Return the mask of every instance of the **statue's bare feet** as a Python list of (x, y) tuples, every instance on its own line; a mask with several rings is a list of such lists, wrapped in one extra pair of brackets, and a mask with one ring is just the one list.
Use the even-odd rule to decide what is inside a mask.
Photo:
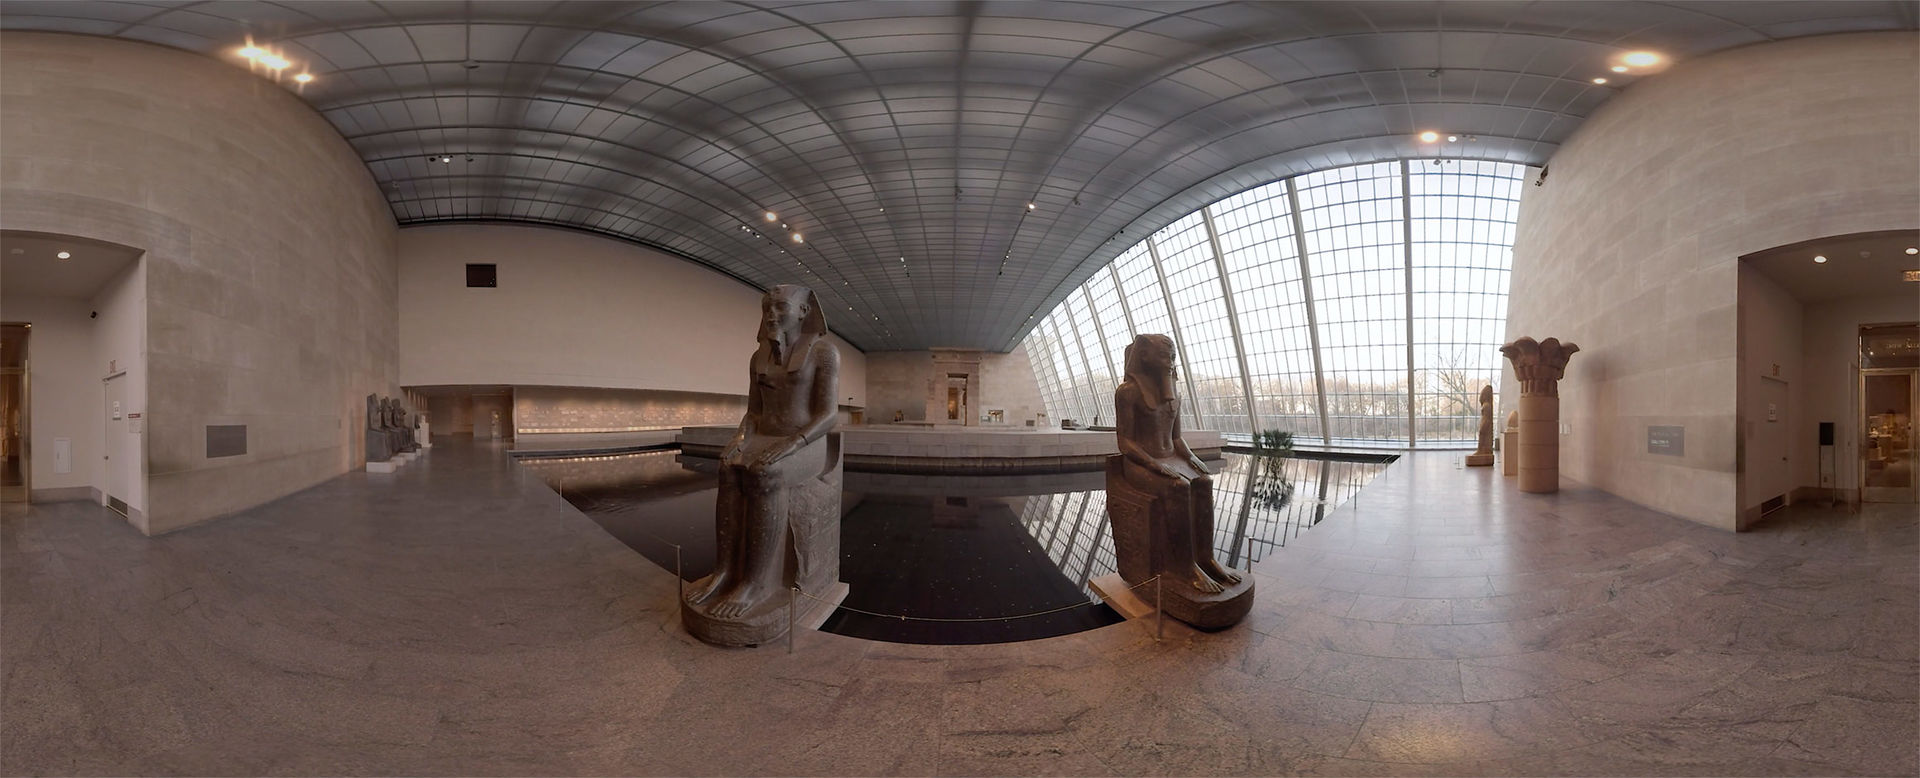
[(1224, 567), (1209, 555), (1202, 560), (1199, 566), (1210, 577), (1228, 586), (1236, 585), (1243, 580), (1241, 575), (1231, 568)]
[(1214, 594), (1224, 591), (1225, 587), (1196, 566), (1192, 568), (1188, 576), (1190, 585), (1203, 593)]
[(729, 581), (730, 577), (725, 571), (717, 571), (704, 579), (704, 583), (688, 591), (684, 600), (691, 605), (699, 605), (718, 592), (725, 588)]
[(725, 619), (736, 618), (745, 614), (764, 599), (760, 588), (749, 584), (744, 584), (733, 589), (708, 609), (708, 615), (714, 618)]

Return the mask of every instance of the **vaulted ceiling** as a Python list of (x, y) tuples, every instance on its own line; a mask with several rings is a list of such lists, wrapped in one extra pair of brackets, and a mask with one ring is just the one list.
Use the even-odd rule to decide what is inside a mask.
[[(363, 157), (401, 224), (470, 220), (539, 222), (591, 230), (665, 249), (759, 285), (802, 283), (821, 293), (834, 329), (865, 350), (958, 346), (1007, 350), (1065, 293), (1141, 236), (1213, 200), (1271, 180), (1329, 166), (1402, 157), (1463, 157), (1541, 164), (1598, 104), (1648, 74), (1607, 70), (1628, 50), (1652, 50), (1679, 61), (1738, 45), (1831, 32), (1916, 28), (1915, 4), (1891, 0), (1788, 2), (904, 2), (484, 2), (8, 0), (0, 6), (0, 26), (115, 36), (170, 45), (247, 66), (237, 50), (250, 41), (293, 62), (274, 75), (331, 121)], [(1460, 138), (1426, 145), (1415, 138), (1425, 129)]]

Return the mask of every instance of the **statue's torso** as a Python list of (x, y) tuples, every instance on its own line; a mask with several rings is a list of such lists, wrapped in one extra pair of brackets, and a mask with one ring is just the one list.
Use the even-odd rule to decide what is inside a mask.
[(773, 360), (766, 349), (757, 350), (752, 362), (753, 382), (752, 390), (759, 393), (760, 416), (755, 427), (762, 436), (784, 436), (793, 434), (807, 427), (812, 422), (811, 401), (819, 371), (818, 349), (832, 346), (817, 339), (803, 346), (809, 352), (795, 360), (793, 369)]

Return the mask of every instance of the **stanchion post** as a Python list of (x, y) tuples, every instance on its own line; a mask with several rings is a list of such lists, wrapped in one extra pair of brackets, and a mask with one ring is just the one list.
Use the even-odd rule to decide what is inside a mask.
[(797, 587), (789, 587), (788, 627), (787, 642), (788, 653), (792, 654), (794, 649), (795, 605), (795, 594), (798, 590)]
[(1154, 578), (1156, 586), (1156, 631), (1155, 640), (1159, 641), (1163, 637), (1164, 629), (1164, 618), (1163, 577), (1158, 575)]

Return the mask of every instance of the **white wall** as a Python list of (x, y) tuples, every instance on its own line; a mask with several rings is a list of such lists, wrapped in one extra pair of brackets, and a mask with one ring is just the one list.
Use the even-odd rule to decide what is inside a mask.
[[(1641, 504), (1712, 526), (1734, 529), (1737, 523), (1737, 257), (1818, 237), (1914, 227), (1920, 211), (1920, 181), (1912, 162), (1920, 155), (1920, 46), (1909, 31), (1811, 37), (1742, 47), (1675, 64), (1668, 72), (1634, 82), (1585, 121), (1550, 161), (1550, 176), (1520, 204), (1506, 336), (1558, 337), (1581, 345), (1560, 385), (1562, 419), (1571, 432), (1561, 438), (1561, 474)], [(1684, 426), (1686, 456), (1648, 454), (1645, 434), (1650, 425)], [(1509, 367), (1502, 394), (1517, 396)]]
[(1883, 295), (1860, 297), (1805, 306), (1803, 322), (1805, 388), (1802, 407), (1795, 411), (1793, 460), (1797, 486), (1819, 487), (1817, 426), (1820, 421), (1836, 422), (1835, 454), (1836, 487), (1853, 497), (1861, 476), (1859, 468), (1858, 361), (1858, 330), (1861, 325), (1920, 321), (1920, 288)]
[[(100, 384), (101, 368), (95, 366), (90, 309), (86, 300), (11, 296), (0, 299), (0, 314), (6, 321), (33, 324), (28, 337), (31, 461), (30, 486), (33, 491), (83, 489), (94, 484), (92, 463), (99, 461), (102, 432), (98, 413), (102, 406)], [(72, 465), (69, 474), (54, 473), (54, 439), (71, 439)]]
[[(400, 231), (400, 382), (406, 386), (511, 385), (652, 389), (745, 395), (749, 361), (755, 349), (762, 291), (683, 259), (620, 241), (569, 230), (515, 225), (464, 224), (411, 227)], [(841, 354), (840, 403), (856, 406), (866, 405), (866, 359), (863, 353), (835, 336)], [(498, 288), (466, 288), (465, 264), (490, 262), (498, 266)], [(825, 311), (830, 329), (837, 312)]]
[[(146, 393), (148, 533), (157, 533), (252, 507), (350, 470), (364, 461), (361, 415), (367, 393), (397, 394), (396, 272), (393, 216), (361, 158), (326, 120), (287, 89), (214, 58), (151, 44), (79, 35), (8, 31), (0, 40), (0, 228), (69, 235), (145, 250), (149, 365)], [(205, 457), (207, 425), (246, 424), (249, 452), (235, 457)]]
[[(1758, 517), (1760, 503), (1773, 497), (1790, 494), (1795, 486), (1793, 438), (1799, 434), (1804, 396), (1802, 303), (1777, 283), (1743, 263), (1738, 270), (1739, 364), (1738, 370), (1739, 412), (1738, 428), (1741, 444), (1739, 484), (1742, 521)], [(1765, 393), (1780, 386), (1782, 381), (1787, 391), (1787, 406), (1775, 409), (1775, 421), (1769, 421)], [(1777, 466), (1780, 457), (1787, 457), (1787, 469)], [(1784, 430), (1769, 426), (1785, 424)]]

